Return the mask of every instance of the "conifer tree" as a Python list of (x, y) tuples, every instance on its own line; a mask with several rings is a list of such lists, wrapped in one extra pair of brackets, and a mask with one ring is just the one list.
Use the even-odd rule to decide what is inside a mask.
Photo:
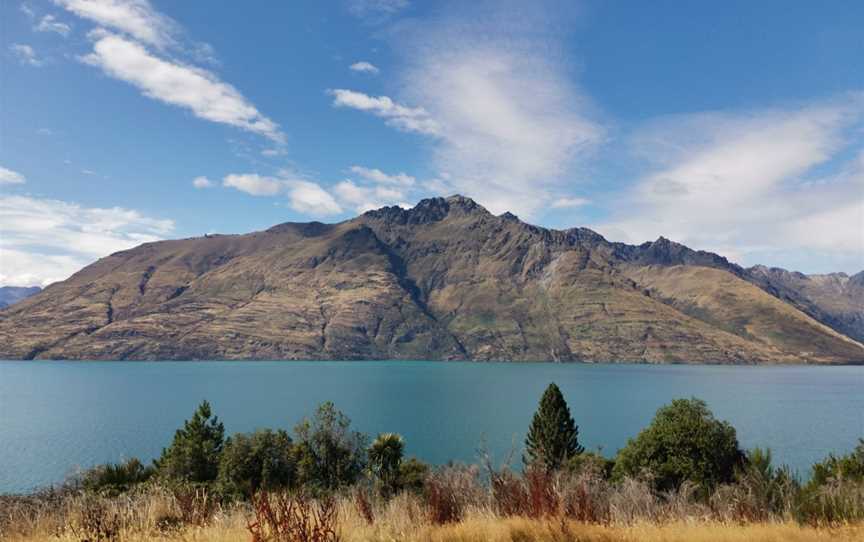
[(170, 447), (164, 449), (159, 460), (155, 462), (159, 474), (167, 478), (192, 482), (208, 482), (216, 479), (221, 455), (224, 443), (224, 425), (212, 414), (210, 404), (205, 400), (199, 406), (190, 420), (185, 421), (183, 428), (177, 430)]
[(578, 429), (571, 415), (567, 404), (559, 388), (553, 383), (548, 386), (541, 399), (539, 407), (533, 418), (526, 440), (526, 456), (522, 459), (526, 464), (541, 466), (547, 470), (556, 470), (573, 457), (582, 453), (585, 449), (578, 443)]

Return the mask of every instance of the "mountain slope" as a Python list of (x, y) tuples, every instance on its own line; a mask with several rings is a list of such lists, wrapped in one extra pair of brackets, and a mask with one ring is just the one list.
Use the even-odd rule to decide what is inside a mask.
[(711, 253), (695, 252), (662, 239), (636, 247), (609, 242), (588, 229), (550, 230), (526, 224), (509, 214), (494, 216), (467, 197), (425, 199), (412, 209), (384, 208), (339, 224), (282, 224), (264, 232), (151, 243), (104, 258), (64, 281), (0, 313), (0, 358), (138, 359), (435, 359), (769, 363), (856, 363), (864, 361), (864, 347), (750, 283), (744, 270)]
[(41, 288), (37, 286), (31, 287), (24, 287), (4, 286), (0, 288), (0, 309), (7, 307), (39, 292)]
[(756, 266), (747, 270), (755, 282), (763, 284), (768, 290), (776, 292), (778, 296), (836, 330), (860, 342), (864, 340), (864, 271), (850, 277), (844, 273), (835, 273), (819, 275), (808, 275), (777, 268), (768, 268), (764, 266)]

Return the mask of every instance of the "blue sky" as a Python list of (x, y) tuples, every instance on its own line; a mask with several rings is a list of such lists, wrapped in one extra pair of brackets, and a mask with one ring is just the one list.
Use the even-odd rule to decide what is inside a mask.
[(257, 230), (285, 221), (339, 221), (380, 205), (410, 205), (424, 197), (462, 192), (498, 214), (510, 209), (526, 221), (557, 228), (587, 225), (613, 240), (638, 243), (664, 236), (696, 248), (715, 251), (745, 265), (760, 263), (814, 273), (864, 270), (864, 2), (754, 2), (424, 2), (405, 0), (348, 0), (336, 2), (234, 2), (118, 0), (8, 0), (0, 6), (0, 285), (48, 284), (109, 253), (149, 240)]

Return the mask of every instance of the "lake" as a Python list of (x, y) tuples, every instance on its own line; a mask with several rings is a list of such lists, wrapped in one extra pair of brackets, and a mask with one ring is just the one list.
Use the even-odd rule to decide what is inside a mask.
[(810, 464), (830, 452), (845, 453), (864, 435), (864, 367), (732, 367), (724, 366), (405, 362), (30, 362), (0, 361), (0, 493), (24, 491), (58, 482), (77, 469), (136, 456), (147, 461), (157, 456), (201, 400), (208, 399), (230, 433), (265, 427), (290, 429), (303, 417), (312, 413), (318, 403), (331, 399), (364, 433), (399, 432), (407, 439), (407, 453), (433, 463), (476, 460), (482, 445), (500, 462), (515, 448), (514, 463), (519, 462), (524, 436), (543, 389), (553, 380), (562, 389), (580, 428), (580, 441), (589, 449), (599, 448), (611, 455), (648, 424), (657, 408), (674, 398), (695, 396), (706, 400), (717, 417), (732, 422), (744, 447), (769, 446), (778, 462), (787, 463), (806, 476)]

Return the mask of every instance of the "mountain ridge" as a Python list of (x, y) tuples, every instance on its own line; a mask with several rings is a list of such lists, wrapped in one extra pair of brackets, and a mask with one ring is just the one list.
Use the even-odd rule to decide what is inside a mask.
[(588, 228), (554, 230), (527, 224), (508, 212), (497, 217), (468, 197), (426, 198), (412, 208), (383, 207), (339, 223), (282, 223), (263, 231), (149, 243), (108, 256), (0, 314), (0, 358), (135, 359), (457, 359), (533, 361), (771, 363), (864, 363), (864, 345), (820, 322), (811, 312), (829, 321), (828, 309), (784, 282), (740, 267), (715, 254), (695, 250), (663, 238), (637, 246), (611, 242)]

